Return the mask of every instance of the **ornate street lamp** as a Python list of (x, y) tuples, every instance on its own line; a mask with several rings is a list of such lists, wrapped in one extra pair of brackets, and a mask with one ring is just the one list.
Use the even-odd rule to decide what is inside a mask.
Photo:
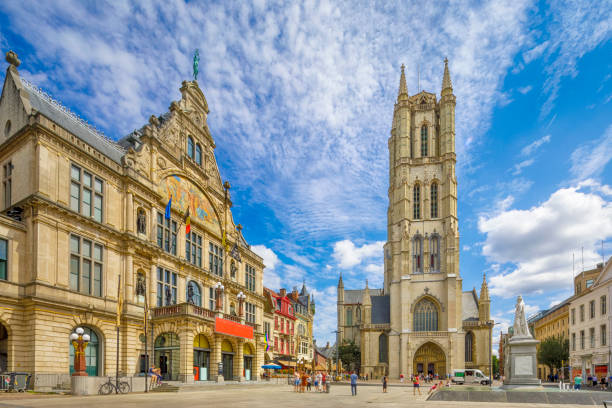
[(222, 295), (224, 290), (224, 286), (221, 282), (217, 282), (214, 286), (215, 290), (216, 304), (216, 311), (221, 311), (222, 309)]
[(246, 296), (241, 290), (237, 296), (239, 303), (239, 315), (240, 317), (244, 317), (244, 302), (246, 298)]
[(78, 327), (75, 332), (70, 335), (70, 339), (74, 348), (74, 369), (73, 376), (87, 376), (85, 354), (85, 350), (90, 340), (90, 336), (88, 334), (84, 334), (84, 328)]

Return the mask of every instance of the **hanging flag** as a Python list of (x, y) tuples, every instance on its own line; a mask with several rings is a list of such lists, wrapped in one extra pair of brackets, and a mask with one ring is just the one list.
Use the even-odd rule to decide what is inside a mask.
[(270, 348), (268, 337), (268, 333), (266, 331), (265, 334), (265, 341), (266, 347), (265, 351), (268, 352)]
[(190, 232), (190, 220), (189, 207), (188, 207), (186, 212), (184, 221), (185, 225), (185, 230), (186, 234), (189, 234)]
[(171, 211), (172, 195), (170, 195), (169, 201), (165, 209), (165, 219), (168, 219), (168, 221), (171, 217)]
[(123, 303), (123, 297), (121, 287), (121, 274), (119, 275), (118, 284), (118, 288), (117, 309), (116, 324), (118, 328), (121, 324), (121, 314)]
[(241, 262), (241, 259), (237, 244), (235, 242), (230, 253), (230, 256), (239, 262)]

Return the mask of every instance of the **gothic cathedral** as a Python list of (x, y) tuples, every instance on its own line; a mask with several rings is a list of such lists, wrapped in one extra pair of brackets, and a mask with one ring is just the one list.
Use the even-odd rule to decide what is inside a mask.
[(384, 247), (384, 283), (382, 289), (369, 288), (367, 282), (364, 290), (345, 290), (341, 276), (338, 285), (338, 339), (340, 343), (354, 341), (361, 349), (360, 374), (376, 378), (386, 374), (393, 378), (419, 373), (444, 376), (454, 369), (477, 368), (489, 375), (490, 333), (493, 323), (490, 319), (490, 302), (486, 279), (482, 283), (480, 295), (475, 290), (463, 291), (459, 267), (459, 239), (457, 209), (457, 192), (455, 140), (455, 99), (446, 58), (440, 100), (434, 94), (424, 91), (412, 96), (408, 94), (403, 65), (401, 73), (398, 96), (395, 105), (389, 146), (389, 196), (387, 242)]

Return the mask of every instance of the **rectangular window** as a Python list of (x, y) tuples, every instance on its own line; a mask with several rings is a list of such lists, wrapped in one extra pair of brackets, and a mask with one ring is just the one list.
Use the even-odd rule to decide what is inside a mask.
[(202, 267), (202, 236), (197, 234), (193, 232), (189, 232), (191, 233), (186, 234), (186, 244), (185, 248), (186, 252), (186, 260), (196, 266)]
[(71, 290), (79, 291), (85, 294), (97, 296), (102, 296), (103, 251), (102, 245), (76, 235), (70, 235), (70, 268), (69, 285)]
[(584, 322), (585, 316), (584, 304), (582, 305), (580, 305), (580, 321), (583, 322)]
[(245, 279), (245, 284), (247, 289), (253, 291), (255, 291), (255, 268), (249, 265), (250, 264), (245, 264), (245, 272), (246, 270)]
[(223, 249), (212, 243), (209, 243), (209, 266), (210, 272), (218, 276), (223, 276)]
[(586, 282), (585, 288), (589, 288), (593, 285), (594, 281), (593, 279), (588, 279)]
[(575, 309), (571, 309), (571, 325), (575, 325)]
[(173, 305), (177, 303), (177, 273), (158, 267), (157, 270), (157, 307)]
[(103, 181), (99, 178), (78, 166), (73, 164), (71, 168), (70, 203), (70, 208), (86, 217), (92, 218), (98, 222), (102, 222), (103, 210)]
[(576, 349), (576, 334), (574, 333), (572, 333), (572, 351), (575, 351)]
[(270, 338), (271, 330), (271, 326), (269, 322), (264, 322), (264, 333), (267, 334), (268, 338)]
[(581, 330), (580, 333), (580, 339), (581, 349), (583, 350), (585, 347), (585, 334), (584, 330)]
[(607, 343), (607, 336), (606, 325), (601, 325), (600, 330), (601, 346), (605, 346)]
[(279, 317), (275, 316), (274, 324), (275, 328), (275, 330), (278, 330), (279, 325), (278, 324), (278, 318)]
[(248, 302), (245, 302), (245, 319), (246, 321), (251, 323), (255, 323), (255, 305)]
[(420, 219), (420, 185), (416, 184), (413, 188), (413, 218), (416, 219)]
[(164, 218), (164, 214), (158, 212), (157, 221), (157, 242), (158, 246), (166, 252), (176, 255), (177, 253), (176, 245), (177, 239), (177, 222), (173, 220)]
[(595, 300), (591, 300), (589, 304), (589, 313), (590, 319), (596, 318), (595, 317), (595, 310), (596, 312), (595, 304)]
[(209, 289), (209, 309), (211, 310), (215, 310), (215, 299), (216, 301), (215, 294), (215, 289), (211, 287)]
[(600, 299), (600, 303), (601, 315), (604, 316), (606, 315), (607, 311), (607, 306), (606, 295), (602, 295)]
[(8, 241), (4, 239), (0, 239), (0, 280), (8, 280), (7, 266), (8, 262)]
[(11, 160), (3, 166), (3, 177), (4, 199), (4, 207), (7, 208), (11, 206), (12, 194), (12, 174), (13, 166)]
[(595, 347), (595, 328), (590, 328), (589, 332), (590, 336), (590, 347), (593, 348)]

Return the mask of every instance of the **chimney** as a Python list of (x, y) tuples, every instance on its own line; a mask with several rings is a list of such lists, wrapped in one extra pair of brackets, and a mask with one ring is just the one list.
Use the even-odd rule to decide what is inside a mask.
[(281, 288), (279, 292), (281, 297), (286, 297), (287, 292), (285, 288)]
[(326, 344), (326, 348), (327, 350), (330, 346), (329, 340)]

